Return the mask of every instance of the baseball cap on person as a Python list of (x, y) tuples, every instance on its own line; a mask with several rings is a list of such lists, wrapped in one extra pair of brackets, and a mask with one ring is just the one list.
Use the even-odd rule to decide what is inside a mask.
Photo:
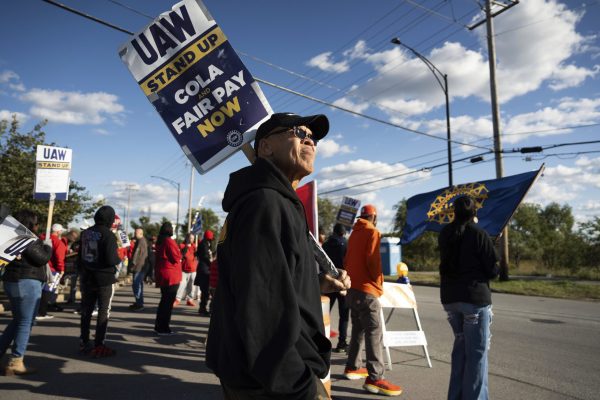
[(64, 231), (64, 229), (62, 225), (57, 223), (54, 223), (51, 228), (52, 232), (57, 232)]
[(206, 230), (204, 234), (204, 239), (209, 240), (213, 240), (214, 238), (214, 233), (210, 230)]
[(268, 120), (261, 124), (257, 131), (255, 138), (254, 148), (257, 152), (259, 141), (277, 128), (292, 128), (295, 126), (306, 126), (312, 131), (312, 137), (316, 140), (320, 140), (326, 136), (329, 130), (329, 122), (327, 117), (322, 114), (303, 117), (293, 113), (274, 113)]
[(364, 206), (361, 209), (360, 217), (366, 217), (372, 215), (376, 215), (377, 213), (375, 206), (368, 204)]

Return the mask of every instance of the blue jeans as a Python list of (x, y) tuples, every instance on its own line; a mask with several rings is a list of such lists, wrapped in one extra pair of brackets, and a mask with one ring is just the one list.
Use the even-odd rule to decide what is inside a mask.
[(16, 282), (4, 282), (4, 290), (9, 299), (13, 316), (13, 318), (6, 327), (0, 339), (0, 355), (4, 354), (12, 342), (12, 353), (13, 357), (23, 357), (25, 353), (29, 339), (31, 331), (39, 305), (41, 296), (43, 283), (37, 280), (31, 279), (21, 279)]
[(448, 400), (488, 400), (488, 362), (487, 357), (491, 337), (490, 328), (492, 320), (492, 305), (482, 306), (467, 303), (457, 302), (443, 305), (455, 337), (451, 359), (451, 373), (448, 394)]
[(139, 306), (144, 306), (144, 298), (143, 293), (144, 283), (145, 271), (141, 270), (143, 271), (135, 272), (133, 277), (132, 288), (135, 299), (135, 303)]

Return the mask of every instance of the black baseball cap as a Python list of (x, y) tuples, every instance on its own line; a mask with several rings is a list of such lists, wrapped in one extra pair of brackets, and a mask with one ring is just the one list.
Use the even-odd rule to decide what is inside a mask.
[(295, 126), (306, 126), (311, 130), (313, 139), (320, 140), (326, 136), (329, 130), (329, 122), (327, 117), (322, 114), (302, 117), (302, 116), (292, 113), (274, 113), (268, 120), (261, 124), (256, 133), (254, 145), (255, 152), (256, 150), (257, 152), (259, 141), (278, 128), (291, 128)]

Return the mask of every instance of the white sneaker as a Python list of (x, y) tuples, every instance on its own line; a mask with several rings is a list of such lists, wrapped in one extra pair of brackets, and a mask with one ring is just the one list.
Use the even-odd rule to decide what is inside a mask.
[(54, 318), (54, 316), (52, 315), (46, 314), (48, 315), (40, 315), (35, 317), (36, 322), (37, 321), (42, 320), (46, 320)]
[(92, 316), (97, 316), (98, 314), (98, 310), (95, 310), (92, 312)]

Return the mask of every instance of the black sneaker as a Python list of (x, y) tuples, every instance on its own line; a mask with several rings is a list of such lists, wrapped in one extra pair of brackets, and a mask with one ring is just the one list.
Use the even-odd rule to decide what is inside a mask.
[(129, 306), (129, 309), (132, 311), (140, 311), (144, 310), (144, 306), (136, 304), (133, 304)]
[(345, 353), (347, 352), (348, 344), (344, 341), (339, 341), (337, 347), (332, 350), (333, 352), (338, 353)]
[(92, 351), (94, 347), (92, 343), (88, 341), (86, 342), (82, 340), (80, 340), (79, 349), (79, 353), (82, 354), (88, 354)]
[(159, 336), (169, 336), (176, 335), (176, 333), (169, 329), (170, 330), (164, 331), (159, 331), (155, 329), (154, 330), (155, 334)]

